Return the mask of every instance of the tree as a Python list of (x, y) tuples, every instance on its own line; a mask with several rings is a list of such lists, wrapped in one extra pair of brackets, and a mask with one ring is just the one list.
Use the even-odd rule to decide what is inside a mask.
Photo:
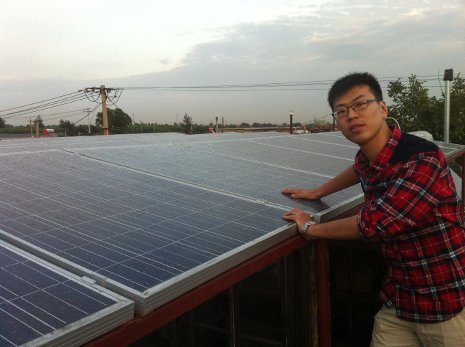
[(188, 116), (187, 112), (184, 116), (183, 121), (183, 126), (186, 134), (191, 134), (192, 132), (192, 117)]
[(416, 75), (411, 75), (408, 79), (408, 85), (404, 85), (399, 79), (394, 82), (390, 82), (388, 86), (388, 95), (391, 97), (395, 104), (390, 106), (389, 111), (389, 116), (395, 118), (401, 126), (402, 130), (407, 131), (424, 130), (431, 131), (426, 128), (426, 124), (431, 117), (435, 117), (431, 113), (433, 104), (428, 95), (428, 90), (423, 86), (423, 82), (417, 80)]
[(40, 115), (38, 115), (36, 119), (34, 121), (34, 127), (37, 122), (39, 123), (39, 128), (44, 128), (45, 126), (43, 121)]
[(465, 79), (458, 74), (454, 80), (451, 87), (450, 102), (450, 124), (451, 124), (449, 136), (450, 136), (450, 141), (454, 143), (465, 144)]
[[(392, 99), (394, 104), (389, 106), (389, 116), (395, 118), (399, 123), (403, 131), (409, 131), (424, 130), (430, 132), (435, 140), (442, 140), (444, 133), (444, 94), (441, 98), (431, 97), (428, 94), (428, 89), (423, 86), (423, 82), (417, 80), (416, 75), (410, 76), (406, 85), (399, 80), (389, 83), (388, 88), (388, 94)], [(452, 85), (450, 98), (451, 102), (450, 106), (450, 142), (462, 144), (465, 144), (465, 81), (459, 74), (455, 79)]]
[(75, 135), (75, 124), (74, 124), (67, 120), (65, 121), (61, 119), (59, 122), (59, 128), (63, 129), (64, 130), (66, 135), (69, 136)]
[(3, 118), (1, 116), (0, 119), (0, 128), (4, 128), (6, 123), (5, 122)]
[[(130, 116), (123, 111), (122, 109), (118, 108), (114, 110), (107, 108), (108, 122), (108, 126), (111, 133), (116, 134), (127, 133), (128, 127), (132, 124), (132, 120)], [(95, 124), (98, 126), (103, 126), (103, 112), (97, 113)]]

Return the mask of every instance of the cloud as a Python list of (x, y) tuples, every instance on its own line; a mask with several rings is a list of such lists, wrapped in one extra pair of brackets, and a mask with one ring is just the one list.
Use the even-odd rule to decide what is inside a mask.
[[(461, 0), (451, 1), (446, 4), (427, 1), (387, 1), (375, 3), (359, 0), (349, 3), (342, 1), (330, 1), (302, 6), (292, 15), (284, 15), (257, 22), (249, 21), (217, 28), (210, 40), (194, 45), (174, 69), (175, 60), (167, 54), (162, 58), (153, 60), (153, 66), (165, 66), (168, 70), (120, 78), (110, 78), (91, 81), (70, 81), (62, 86), (71, 87), (98, 86), (102, 84), (113, 87), (174, 86), (194, 86), (302, 81), (331, 81), (351, 71), (370, 71), (379, 77), (405, 77), (411, 74), (422, 75), (433, 75), (451, 66), (456, 73), (465, 71), (465, 43), (463, 32), (465, 17)], [(294, 110), (297, 121), (306, 121), (327, 113), (326, 92), (329, 87), (327, 82), (304, 90), (285, 91), (274, 89), (215, 92), (209, 91), (152, 90), (124, 91), (118, 105), (130, 114), (135, 113), (137, 119), (149, 122), (171, 122), (184, 113), (189, 113), (195, 122), (209, 122), (217, 116), (225, 116), (229, 122), (249, 121), (287, 122), (290, 108)], [(15, 106), (39, 99), (33, 96), (33, 87), (21, 99), (17, 99), (20, 88), (7, 100)], [(41, 91), (48, 90), (54, 97), (73, 90), (61, 88), (49, 81), (43, 81)], [(15, 89), (5, 82), (0, 82), (0, 87), (6, 96)]]

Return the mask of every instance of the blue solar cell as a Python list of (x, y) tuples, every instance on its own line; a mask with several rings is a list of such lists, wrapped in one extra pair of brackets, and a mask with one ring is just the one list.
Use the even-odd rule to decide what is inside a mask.
[(156, 274), (152, 273), (144, 273), (135, 268), (130, 267), (122, 263), (107, 267), (103, 271), (99, 271), (100, 274), (107, 274), (111, 278), (115, 277), (110, 273), (116, 274), (126, 279), (126, 283), (127, 283), (129, 287), (134, 287), (135, 283), (139, 288), (143, 288), (142, 292), (143, 291), (158, 284), (162, 282), (161, 278), (156, 277)]
[(34, 244), (38, 243), (37, 242), (37, 241), (41, 243), (49, 246), (49, 249), (54, 249), (55, 251), (60, 250), (66, 250), (74, 247), (75, 245), (64, 240), (54, 237), (47, 233), (39, 233), (26, 238), (24, 239)]
[[(20, 218), (18, 217), (24, 216), (25, 212), (21, 212), (20, 210), (0, 201), (0, 221), (2, 221), (13, 218)], [(3, 194), (3, 189), (2, 191), (2, 196)], [(3, 200), (3, 195), (2, 198)]]
[(191, 236), (179, 242), (183, 244), (189, 245), (197, 249), (206, 251), (216, 255), (219, 255), (227, 252), (241, 245), (242, 244), (238, 242), (233, 240), (218, 237), (211, 233), (204, 232), (193, 236)]
[(265, 231), (274, 230), (284, 225), (283, 219), (270, 218), (263, 216), (259, 214), (253, 215), (247, 215), (235, 221), (239, 224), (248, 226), (252, 226), (256, 228), (261, 229)]
[(93, 243), (87, 243), (85, 249), (93, 253), (98, 254), (108, 259), (111, 259), (116, 262), (121, 262), (126, 260), (129, 258), (134, 256), (134, 252), (131, 252), (126, 249), (122, 247), (118, 247), (118, 245), (115, 245), (107, 241), (101, 241)]
[(150, 234), (152, 234), (163, 239), (167, 239), (172, 241), (176, 241), (183, 238), (187, 237), (193, 233), (196, 228), (176, 221), (165, 221), (143, 229), (145, 231)]
[(154, 206), (150, 206), (144, 209), (145, 212), (164, 218), (172, 219), (186, 215), (191, 213), (192, 210), (179, 205), (176, 205), (171, 202), (167, 203), (162, 203)]
[(50, 287), (46, 290), (52, 297), (65, 302), (71, 307), (79, 308), (78, 311), (78, 315), (84, 317), (86, 316), (104, 309), (111, 303), (102, 301), (96, 298), (91, 291), (84, 292), (82, 288), (74, 288), (69, 285), (71, 281), (65, 282)]
[(79, 259), (82, 261), (92, 265), (95, 269), (104, 268), (114, 265), (114, 261), (99, 254), (94, 253), (82, 247), (76, 247), (61, 253), (62, 255), (66, 257), (65, 255), (69, 255), (75, 259)]
[(139, 257), (136, 259), (132, 259), (122, 262), (121, 264), (135, 271), (139, 271), (150, 274), (150, 275), (159, 280), (164, 281), (175, 276), (181, 272), (177, 271), (162, 264), (154, 262), (150, 262), (150, 260), (143, 257)]
[[(44, 275), (44, 272), (41, 272), (31, 266), (31, 262), (27, 262), (25, 263), (16, 263), (8, 266), (4, 266), (3, 269), (7, 271), (10, 274), (19, 278), (24, 274), (27, 273), (27, 283), (34, 287), (33, 290), (35, 290), (38, 288), (42, 288), (60, 283), (55, 279), (47, 274)], [(15, 290), (15, 293), (20, 293)]]
[(123, 267), (121, 272), (121, 267), (117, 268), (101, 269), (95, 272), (102, 276), (103, 276), (113, 280), (124, 286), (126, 286), (134, 290), (142, 292), (146, 290), (146, 284), (140, 283), (135, 281), (131, 278), (127, 278), (126, 274), (130, 268)]
[(211, 229), (211, 232), (223, 236), (227, 237), (247, 243), (253, 240), (266, 234), (268, 232), (256, 228), (252, 226), (243, 227), (245, 226), (234, 222), (228, 222), (230, 223), (223, 224)]
[(200, 264), (199, 261), (188, 258), (183, 255), (185, 254), (174, 253), (169, 251), (165, 249), (160, 249), (144, 254), (144, 258), (147, 258), (161, 263), (167, 266), (176, 270), (185, 271), (194, 267)]
[[(144, 237), (143, 233), (137, 232), (132, 232), (131, 234), (119, 235), (108, 239), (108, 242), (125, 248), (136, 254), (139, 254), (144, 252), (148, 252), (152, 250), (163, 246), (169, 243), (167, 240), (162, 240), (154, 238)], [(137, 237), (141, 234), (141, 238)]]
[(153, 224), (158, 222), (157, 218), (153, 216), (147, 215), (149, 214), (144, 214), (140, 211), (133, 211), (125, 213), (114, 215), (112, 219), (126, 225), (131, 226), (136, 228), (141, 227), (146, 227)]
[(61, 229), (52, 230), (46, 233), (44, 233), (56, 239), (64, 241), (75, 246), (80, 246), (84, 244), (88, 244), (89, 242), (93, 240), (91, 237), (78, 233), (76, 232), (78, 231), (68, 228), (59, 228)]
[(35, 230), (39, 232), (50, 231), (48, 230), (54, 229), (60, 226), (60, 225), (39, 217), (30, 215), (22, 218), (17, 218), (16, 221), (23, 224), (28, 225), (26, 226), (31, 227)]
[(163, 249), (174, 254), (180, 255), (184, 258), (186, 258), (192, 261), (196, 264), (199, 265), (205, 262), (214, 258), (214, 254), (198, 249), (196, 249), (190, 246), (182, 244), (178, 242), (179, 243), (172, 243)]
[(183, 223), (189, 226), (195, 226), (196, 229), (207, 230), (225, 222), (226, 221), (222, 218), (214, 216), (213, 215), (200, 212), (194, 212), (181, 217), (176, 219), (178, 222)]
[(45, 291), (36, 291), (25, 296), (24, 295), (24, 299), (30, 302), (34, 302), (37, 307), (47, 312), (55, 317), (61, 321), (65, 324), (69, 324), (82, 318), (87, 316), (86, 312), (73, 306), (68, 302), (63, 305), (63, 301), (55, 297), (49, 293)]
[(23, 224), (19, 222), (15, 219), (11, 219), (7, 220), (1, 221), (0, 228), (15, 235), (19, 237), (23, 237), (36, 234), (37, 230), (27, 225)]
[[(21, 321), (14, 320), (11, 316), (19, 313), (17, 312), (11, 312), (13, 308), (7, 307), (12, 305), (0, 304), (0, 320), (3, 324), (0, 324), (0, 335), (6, 342), (4, 345), (2, 342), (2, 346), (18, 346), (41, 336), (41, 333), (35, 330), (27, 325)], [(21, 310), (19, 314), (22, 314)]]
[(250, 213), (254, 213), (258, 212), (263, 209), (263, 205), (261, 204), (250, 202), (246, 200), (243, 200), (237, 199), (227, 203), (226, 206), (230, 207)]
[(2, 285), (6, 287), (6, 289), (14, 293), (18, 296), (23, 296), (33, 292), (37, 290), (37, 287), (35, 287), (22, 278), (12, 274), (3, 268), (0, 271), (0, 277), (2, 280)]

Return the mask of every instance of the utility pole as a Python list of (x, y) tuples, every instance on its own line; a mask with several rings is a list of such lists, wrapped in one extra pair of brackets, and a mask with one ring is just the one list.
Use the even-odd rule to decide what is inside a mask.
[(447, 69), (444, 71), (444, 75), (443, 79), (445, 82), (445, 93), (444, 126), (444, 142), (449, 142), (449, 138), (450, 118), (450, 81), (453, 81), (453, 69)]
[(40, 130), (39, 117), (38, 115), (35, 123), (36, 127), (36, 137), (39, 138), (40, 138)]
[(109, 135), (108, 122), (108, 117), (106, 104), (107, 96), (106, 92), (107, 92), (104, 85), (101, 85), (100, 89), (100, 93), (102, 101), (103, 122), (104, 134), (105, 135)]
[(291, 135), (293, 132), (293, 112), (291, 109), (289, 114), (290, 120), (290, 128), (289, 130)]
[(109, 135), (109, 130), (108, 117), (106, 104), (107, 98), (108, 93), (116, 89), (114, 88), (106, 88), (105, 85), (101, 85), (99, 89), (98, 87), (93, 87), (85, 88), (81, 91), (83, 91), (87, 93), (91, 92), (94, 93), (98, 92), (101, 97), (102, 105), (103, 125), (104, 131), (104, 135)]

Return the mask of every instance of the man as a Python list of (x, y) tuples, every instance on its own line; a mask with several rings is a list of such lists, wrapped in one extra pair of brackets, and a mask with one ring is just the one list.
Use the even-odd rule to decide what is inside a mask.
[(312, 225), (310, 214), (296, 208), (284, 214), (283, 218), (295, 222), (300, 233), (306, 238), (345, 239), (362, 239), (382, 243), (382, 252), (387, 261), (388, 270), (385, 282), (379, 296), (383, 304), (382, 310), (376, 313), (371, 346), (465, 346), (465, 246), (465, 234), (463, 216), (459, 199), (448, 167), (440, 149), (433, 143), (389, 127), (386, 122), (388, 112), (378, 81), (369, 73), (352, 73), (334, 82), (328, 94), (328, 101), (339, 128), (345, 137), (360, 146), (353, 165), (317, 189), (302, 189), (286, 188), (282, 192), (296, 199), (318, 199), (360, 182), (366, 199), (357, 216)]

